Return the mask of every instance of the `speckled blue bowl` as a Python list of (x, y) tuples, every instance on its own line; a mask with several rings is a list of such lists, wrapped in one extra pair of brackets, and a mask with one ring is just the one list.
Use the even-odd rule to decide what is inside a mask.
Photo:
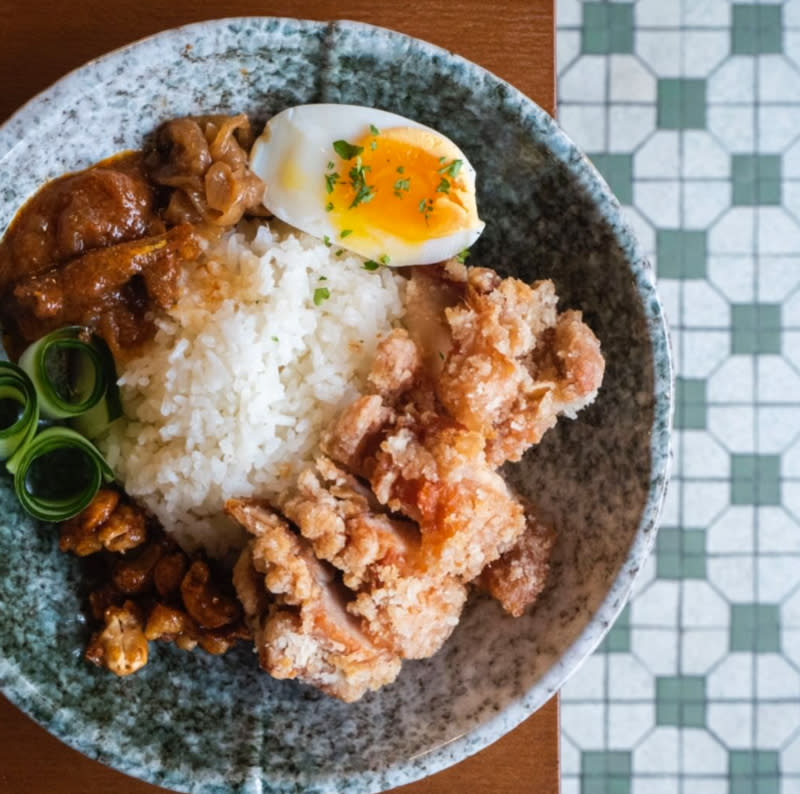
[(0, 229), (4, 229), (25, 198), (47, 179), (140, 144), (142, 135), (166, 118), (192, 113), (245, 111), (261, 119), (289, 105), (312, 102), (347, 102), (384, 108), (425, 122), (453, 138), (477, 167), (480, 211), (488, 226), (470, 260), (527, 278), (553, 277), (564, 307), (580, 307), (602, 342), (608, 365), (600, 399), (576, 421), (564, 421), (508, 475), (555, 519), (560, 531), (549, 590), (532, 613), (514, 621), (493, 602), (475, 599), (448, 645), (430, 661), (407, 663), (397, 683), (351, 706), (295, 684), (275, 681), (258, 671), (255, 656), (245, 649), (221, 659), (163, 648), (142, 672), (122, 681), (81, 661), (87, 630), (80, 616), (78, 565), (57, 550), (55, 532), (20, 515), (7, 477), (0, 479), (0, 686), (6, 695), (59, 738), (86, 754), (130, 774), (183, 792), (356, 794), (377, 791), (411, 781), (457, 761), (499, 738), (545, 702), (596, 646), (617, 615), (651, 546), (666, 483), (671, 409), (671, 373), (668, 341), (651, 269), (620, 217), (618, 204), (592, 166), (539, 107), (505, 83), (475, 65), (428, 44), (363, 24), (259, 18), (213, 21), (163, 33), (102, 58), (67, 76), (22, 109), (0, 131)]

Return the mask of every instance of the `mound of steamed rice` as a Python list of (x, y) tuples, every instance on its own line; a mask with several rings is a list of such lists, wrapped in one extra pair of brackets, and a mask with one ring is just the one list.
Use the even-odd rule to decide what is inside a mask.
[(403, 315), (402, 280), (388, 268), (366, 271), (362, 259), (284, 226), (263, 224), (230, 234), (211, 247), (206, 262), (189, 273), (185, 294), (167, 318), (162, 320), (147, 354), (120, 365), (120, 387), (125, 415), (99, 445), (126, 491), (150, 510), (185, 548), (203, 547), (218, 556), (242, 544), (241, 530), (221, 513), (226, 498), (253, 496), (276, 498), (292, 481), (301, 466), (314, 457), (321, 432), (340, 409), (363, 388), (378, 338), (397, 325)]

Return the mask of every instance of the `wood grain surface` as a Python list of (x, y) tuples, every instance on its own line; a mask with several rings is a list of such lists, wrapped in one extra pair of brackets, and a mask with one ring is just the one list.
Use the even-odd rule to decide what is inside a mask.
[[(21, 4), (18, 0), (0, 0), (0, 120), (6, 120), (18, 107), (67, 72), (112, 49), (167, 28), (221, 16), (273, 15), (318, 19), (352, 19), (384, 26), (433, 42), (478, 63), (519, 88), (552, 114), (555, 104), (554, 77), (554, 0), (510, 0), (495, 4), (477, 0), (432, 0), (424, 2), (361, 0), (297, 0), (291, 3), (266, 0), (230, 0), (223, 4), (191, 0), (35, 0)], [(553, 699), (523, 724), (490, 747), (450, 769), (413, 784), (395, 790), (395, 794), (558, 794), (558, 699)], [(156, 794), (161, 789), (133, 779), (87, 759), (56, 740), (0, 697), (0, 794)]]
[(475, 0), (430, 0), (426, 2), (366, 0), (297, 0), (288, 3), (271, 0), (230, 0), (222, 4), (197, 0), (37, 0), (0, 0), (0, 121), (67, 72), (108, 51), (164, 29), (220, 16), (276, 15), (315, 19), (351, 19), (384, 26), (427, 40), (474, 61), (508, 81), (552, 113), (554, 106), (554, 0), (505, 0), (499, 4)]

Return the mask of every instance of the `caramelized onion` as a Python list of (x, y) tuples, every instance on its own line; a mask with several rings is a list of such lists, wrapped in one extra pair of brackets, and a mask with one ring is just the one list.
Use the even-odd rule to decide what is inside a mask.
[(208, 222), (218, 226), (229, 226), (238, 222), (246, 212), (257, 211), (264, 193), (264, 183), (249, 170), (248, 154), (253, 138), (249, 120), (243, 113), (236, 116), (212, 116), (177, 119), (162, 126), (157, 137), (159, 147), (148, 159), (151, 179), (159, 185), (173, 189), (163, 216), (169, 224)]

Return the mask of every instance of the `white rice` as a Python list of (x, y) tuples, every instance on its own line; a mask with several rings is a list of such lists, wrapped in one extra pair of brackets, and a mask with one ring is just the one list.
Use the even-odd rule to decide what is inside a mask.
[(400, 321), (403, 313), (402, 280), (387, 268), (367, 272), (360, 257), (342, 254), (311, 237), (278, 224), (263, 224), (229, 235), (211, 248), (207, 263), (190, 274), (185, 295), (161, 323), (147, 354), (120, 366), (120, 386), (125, 415), (99, 445), (126, 491), (152, 511), (170, 533), (186, 548), (204, 547), (217, 557), (242, 544), (241, 530), (220, 512), (226, 498), (254, 496), (274, 498), (291, 483), (301, 465), (313, 457), (321, 431), (362, 388), (379, 338)]

